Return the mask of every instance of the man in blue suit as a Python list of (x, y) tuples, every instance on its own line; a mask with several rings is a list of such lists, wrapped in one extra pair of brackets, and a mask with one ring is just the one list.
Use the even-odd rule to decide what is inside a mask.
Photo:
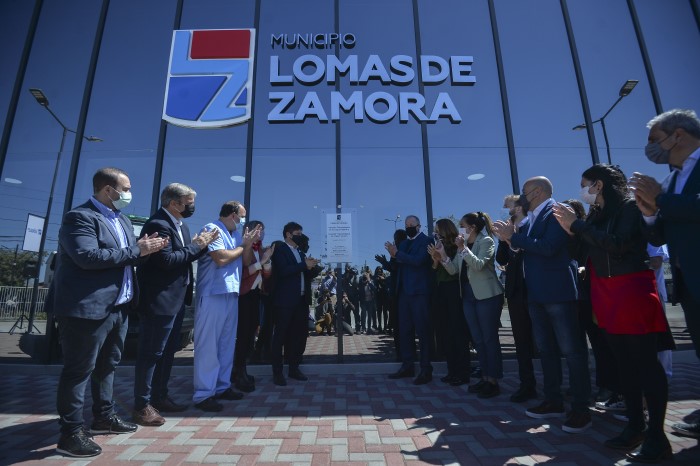
[(187, 406), (176, 403), (168, 393), (168, 383), (175, 354), (180, 346), (180, 332), (184, 315), (185, 305), (192, 302), (194, 280), (191, 263), (205, 253), (208, 245), (218, 238), (218, 230), (202, 232), (192, 240), (188, 226), (181, 219), (190, 217), (194, 213), (196, 192), (188, 186), (178, 183), (171, 183), (165, 187), (161, 195), (161, 207), (145, 224), (141, 232), (142, 237), (156, 233), (159, 237), (168, 239), (168, 245), (150, 257), (148, 261), (139, 267), (137, 273), (140, 292), (139, 307), (139, 345), (135, 372), (133, 421), (142, 426), (160, 426), (166, 421), (159, 413), (184, 411)]
[(523, 250), (524, 274), (535, 343), (539, 347), (544, 380), (544, 403), (525, 411), (529, 417), (540, 419), (565, 416), (565, 412), (561, 390), (562, 377), (561, 356), (566, 359), (569, 372), (569, 384), (573, 396), (572, 409), (561, 429), (572, 434), (582, 432), (591, 427), (591, 418), (588, 406), (591, 392), (590, 376), (587, 361), (587, 349), (580, 335), (576, 304), (577, 294), (576, 279), (577, 263), (570, 258), (567, 246), (570, 237), (560, 226), (553, 214), (552, 184), (546, 177), (529, 178), (524, 185), (520, 203), (528, 213), (528, 229), (514, 233), (513, 225), (497, 221), (493, 228), (501, 240), (509, 243), (511, 248)]
[(295, 222), (288, 222), (283, 229), (284, 243), (276, 243), (272, 257), (273, 285), (272, 299), (275, 318), (271, 349), (271, 359), (273, 375), (273, 384), (285, 387), (287, 383), (283, 373), (283, 351), (289, 367), (288, 374), (290, 378), (301, 381), (307, 381), (308, 377), (299, 369), (308, 336), (308, 325), (309, 307), (312, 301), (311, 281), (320, 271), (318, 267), (319, 260), (305, 255), (308, 250), (308, 238), (303, 233), (302, 226)]
[[(649, 129), (648, 142), (645, 152), (650, 161), (660, 164), (670, 164), (673, 170), (662, 184), (650, 177), (636, 172), (630, 179), (630, 185), (634, 193), (637, 204), (643, 214), (651, 244), (658, 246), (667, 243), (674, 285), (674, 301), (680, 301), (686, 319), (686, 323), (696, 350), (696, 354), (700, 359), (700, 289), (697, 285), (700, 281), (700, 252), (697, 246), (697, 226), (700, 221), (700, 166), (697, 162), (700, 157), (700, 121), (694, 111), (674, 109), (659, 115), (646, 124)], [(679, 434), (700, 439), (700, 420), (689, 424), (683, 423), (672, 425), (673, 430)]]
[(390, 374), (389, 378), (395, 379), (414, 376), (415, 333), (418, 334), (420, 349), (420, 373), (414, 380), (414, 384), (419, 385), (429, 383), (432, 379), (432, 370), (430, 350), (430, 340), (432, 334), (429, 315), (430, 297), (430, 289), (432, 281), (432, 260), (427, 250), (432, 241), (424, 233), (420, 232), (420, 222), (417, 216), (410, 215), (405, 218), (405, 228), (408, 238), (397, 246), (390, 242), (385, 243), (385, 247), (397, 265), (398, 319), (400, 323), (400, 341), (402, 365), (396, 373)]
[(138, 288), (133, 266), (140, 264), (147, 256), (160, 250), (168, 244), (168, 238), (159, 238), (156, 234), (144, 236), (137, 241), (130, 221), (121, 211), (131, 201), (131, 184), (127, 174), (118, 168), (104, 168), (97, 171), (93, 178), (94, 195), (90, 200), (65, 214), (59, 233), (59, 246), (50, 304), (57, 319), (64, 361), (57, 392), (57, 408), (62, 432), (57, 447), (58, 452), (75, 457), (99, 456), (101, 449), (87, 434), (83, 425), (83, 408), (86, 385), (90, 379), (93, 403), (92, 409), (94, 418), (91, 428), (92, 434), (107, 433), (117, 434), (133, 432), (138, 428), (135, 424), (122, 420), (115, 412), (113, 397), (114, 370), (120, 361), (128, 325), (128, 312), (138, 302)]

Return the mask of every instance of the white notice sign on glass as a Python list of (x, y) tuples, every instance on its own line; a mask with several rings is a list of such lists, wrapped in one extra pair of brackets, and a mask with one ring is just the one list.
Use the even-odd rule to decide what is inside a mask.
[(330, 263), (338, 262), (340, 263), (351, 262), (352, 252), (352, 229), (351, 214), (347, 213), (338, 214), (338, 213), (326, 214), (327, 246), (327, 256), (326, 261)]

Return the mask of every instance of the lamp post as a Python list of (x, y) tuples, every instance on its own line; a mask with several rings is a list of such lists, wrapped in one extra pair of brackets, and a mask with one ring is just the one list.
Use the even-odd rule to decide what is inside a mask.
[[(638, 80), (627, 80), (620, 89), (618, 98), (602, 117), (596, 120), (592, 121), (592, 124), (596, 123), (600, 123), (602, 128), (607, 152), (608, 164), (611, 164), (611, 152), (605, 125), (605, 119), (617, 104), (625, 97), (631, 93), (634, 88), (638, 83)], [(579, 130), (586, 129), (586, 124), (582, 123), (572, 128), (572, 130)]]
[(397, 214), (395, 218), (396, 219), (390, 219), (386, 218), (385, 221), (395, 222), (394, 223), (394, 231), (396, 231), (397, 227), (397, 223), (400, 219), (401, 218), (399, 214)]
[[(36, 271), (32, 291), (28, 323), (27, 334), (32, 333), (32, 329), (36, 328), (34, 325), (38, 296), (38, 288), (40, 276), (41, 264), (44, 249), (51, 211), (56, 180), (62, 152), (64, 148), (65, 139), (68, 132), (76, 134), (76, 131), (68, 128), (63, 123), (54, 113), (49, 107), (49, 102), (42, 90), (30, 87), (29, 91), (39, 104), (47, 110), (63, 129), (61, 141), (55, 164), (46, 213), (44, 220), (39, 247)], [(91, 142), (99, 142), (103, 140), (94, 136), (83, 136), (84, 139)]]

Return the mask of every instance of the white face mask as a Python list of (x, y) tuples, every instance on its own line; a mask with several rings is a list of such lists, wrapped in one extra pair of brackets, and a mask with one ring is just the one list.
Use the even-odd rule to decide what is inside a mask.
[(110, 199), (113, 205), (116, 210), (122, 210), (128, 206), (132, 200), (132, 196), (131, 192), (122, 192), (115, 190), (117, 189), (111, 188), (119, 194), (119, 199), (116, 200), (112, 200), (110, 195)]
[(597, 196), (598, 193), (589, 193), (589, 189), (594, 185), (588, 185), (590, 186), (585, 186), (581, 188), (580, 199), (585, 203), (591, 205), (595, 204)]

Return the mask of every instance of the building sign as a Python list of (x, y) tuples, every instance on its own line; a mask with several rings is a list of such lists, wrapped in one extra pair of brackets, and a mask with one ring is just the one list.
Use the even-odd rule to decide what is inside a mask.
[(326, 261), (330, 263), (343, 263), (352, 261), (352, 218), (351, 214), (347, 213), (340, 214), (336, 213), (330, 213), (326, 215), (326, 234), (327, 238), (326, 247)]
[(44, 224), (44, 217), (41, 217), (30, 214), (28, 215), (22, 250), (26, 251), (39, 252), (42, 234)]
[[(448, 91), (439, 92), (435, 98), (427, 99), (422, 93), (403, 91), (407, 86), (418, 81), (425, 86), (441, 85), (449, 80), (451, 86), (470, 86), (476, 84), (476, 77), (471, 75), (473, 56), (399, 55), (388, 57), (371, 54), (365, 57), (350, 53), (336, 56), (335, 48), (352, 50), (359, 39), (352, 33), (311, 33), (307, 34), (271, 34), (271, 46), (269, 82), (274, 89), (268, 95), (270, 106), (266, 112), (268, 123), (302, 123), (308, 119), (315, 119), (321, 122), (337, 122), (343, 114), (350, 114), (356, 122), (386, 123), (395, 119), (402, 123), (413, 121), (434, 123), (443, 118), (457, 125), (462, 118)], [(196, 128), (218, 128), (242, 123), (250, 119), (253, 90), (253, 78), (255, 29), (235, 29), (231, 30), (174, 30), (165, 96), (163, 119), (175, 125)], [(323, 92), (323, 98), (313, 89), (318, 86), (335, 86), (338, 81), (349, 84), (351, 90)], [(281, 59), (282, 53), (305, 48), (309, 53), (297, 57), (293, 63)], [(382, 83), (383, 90), (369, 93), (363, 89), (370, 82)]]
[(298, 57), (288, 69), (283, 68), (279, 53), (292, 49), (353, 48), (358, 40), (354, 34), (330, 34), (283, 34), (271, 36), (270, 46), (279, 52), (270, 56), (270, 84), (278, 88), (291, 87), (298, 83), (310, 89), (320, 84), (335, 85), (338, 79), (360, 90), (348, 92), (331, 91), (328, 101), (322, 101), (317, 92), (310, 90), (299, 92), (292, 90), (271, 91), (268, 98), (274, 106), (268, 114), (268, 122), (302, 122), (311, 117), (325, 123), (339, 121), (341, 112), (353, 115), (355, 122), (361, 122), (366, 119), (376, 123), (386, 123), (397, 117), (402, 124), (412, 119), (421, 122), (436, 122), (441, 118), (449, 119), (455, 125), (463, 120), (448, 92), (440, 92), (431, 103), (419, 92), (400, 92), (393, 93), (382, 91), (367, 93), (361, 89), (372, 81), (380, 82), (383, 86), (399, 88), (404, 87), (420, 79), (423, 85), (437, 85), (449, 80), (452, 86), (476, 84), (476, 76), (471, 76), (473, 56), (451, 56), (446, 58), (432, 55), (423, 55), (416, 59), (409, 55), (396, 55), (387, 59), (373, 54), (362, 60), (358, 55), (350, 54), (340, 58), (334, 54), (325, 55), (307, 54)]
[(163, 113), (164, 120), (175, 125), (196, 128), (217, 128), (230, 126), (248, 121), (251, 115), (252, 81), (254, 58), (255, 29), (233, 29), (231, 30), (178, 30), (173, 33), (170, 61), (167, 80)]

